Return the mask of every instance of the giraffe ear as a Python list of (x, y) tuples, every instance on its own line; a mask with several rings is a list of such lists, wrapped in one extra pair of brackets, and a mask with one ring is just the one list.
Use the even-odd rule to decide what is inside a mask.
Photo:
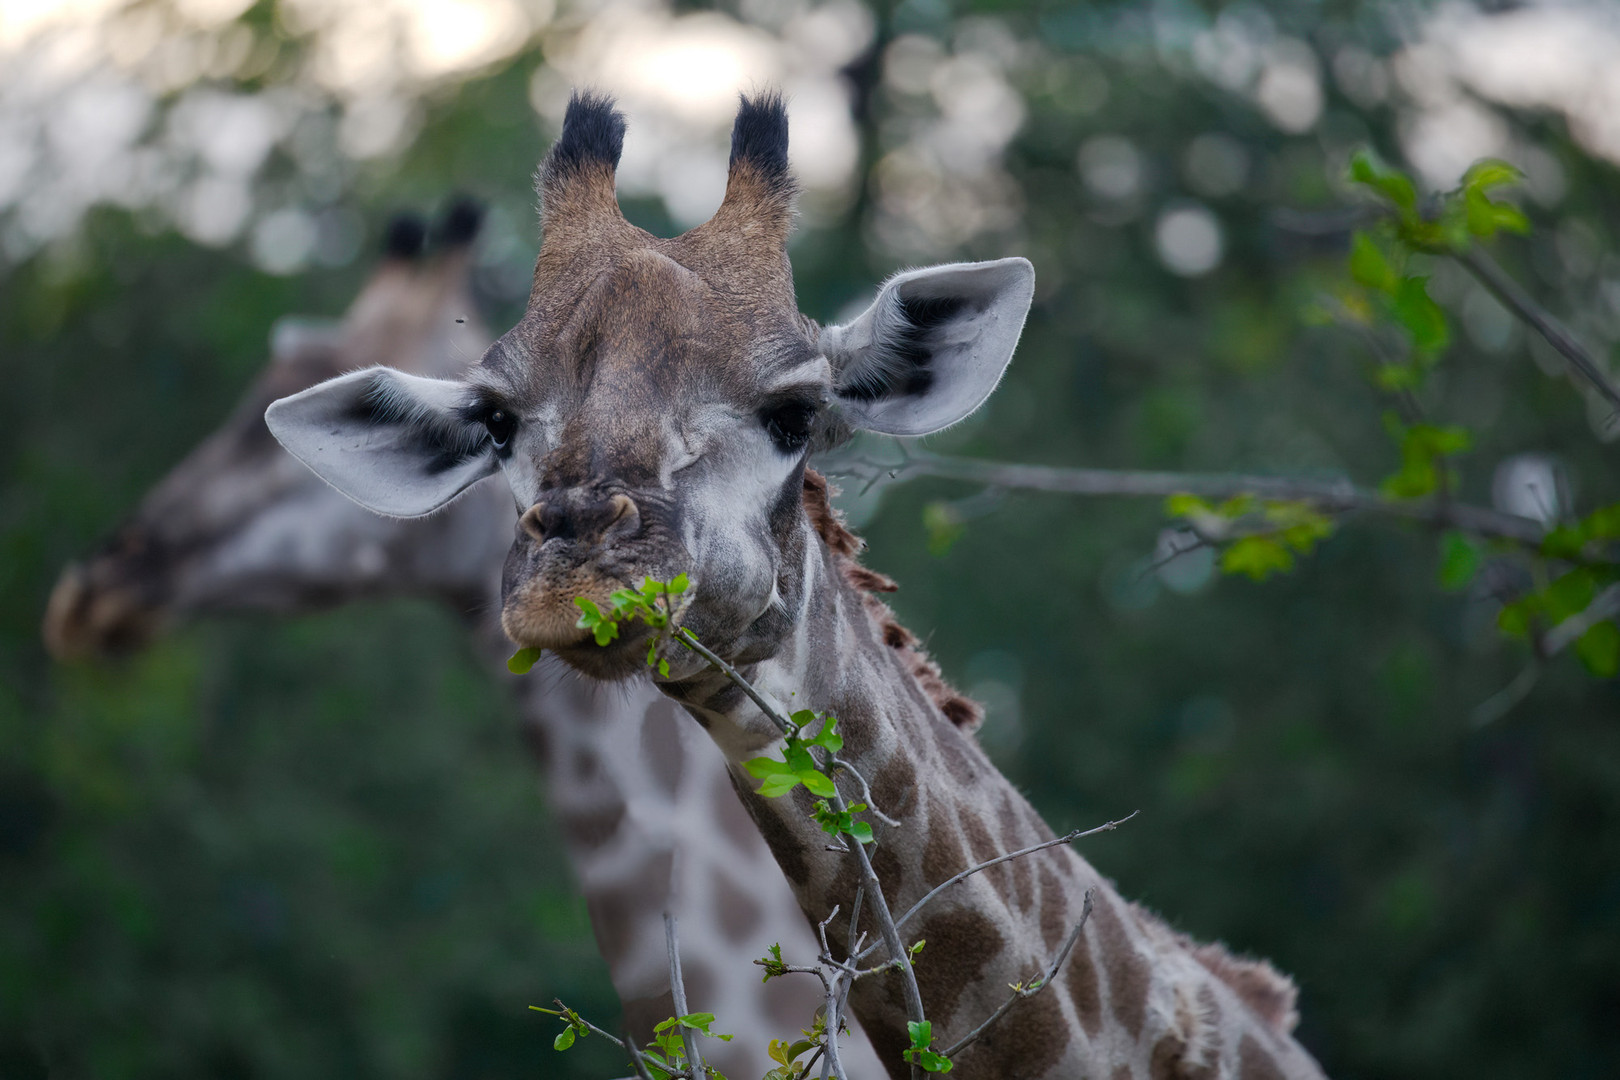
[(348, 373), (274, 402), (266, 411), (265, 422), (281, 445), (333, 487), (363, 507), (386, 516), (408, 518), (424, 516), (444, 506), (472, 484), (494, 472), (499, 465), (486, 428), (463, 411), (469, 393), (462, 383), (416, 376), (379, 366)]
[(993, 391), (1011, 359), (1033, 296), (1033, 265), (1020, 257), (987, 262), (951, 264), (904, 272), (887, 280), (871, 307), (850, 324), (825, 328), (818, 343), (834, 369), (835, 390), (847, 420), (856, 428), (894, 435), (927, 435), (968, 417)]

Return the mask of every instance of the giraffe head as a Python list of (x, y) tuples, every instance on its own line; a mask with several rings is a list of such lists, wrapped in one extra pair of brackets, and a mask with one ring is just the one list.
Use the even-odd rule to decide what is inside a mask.
[[(228, 419), (169, 472), (87, 560), (66, 567), (52, 592), (43, 626), (46, 644), (59, 657), (126, 651), (140, 647), (168, 624), (210, 612), (334, 602), (381, 587), (423, 535), (365, 512), (300, 465), (272, 439), (262, 419), (269, 402), (385, 357), (410, 370), (435, 374), (458, 373), (480, 353), (490, 339), (473, 318), (466, 290), (470, 250), (482, 213), (475, 204), (457, 199), (432, 229), (431, 253), (426, 222), (403, 214), (391, 222), (384, 259), (339, 324), (283, 319), (272, 334), (269, 360)], [(454, 569), (440, 564), (433, 569), (444, 581)]]
[(723, 655), (746, 662), (773, 654), (803, 610), (802, 574), (812, 537), (800, 499), (807, 456), (860, 430), (922, 436), (960, 421), (989, 395), (1009, 361), (1031, 300), (1034, 271), (1022, 258), (907, 271), (885, 282), (872, 306), (848, 325), (822, 327), (798, 311), (787, 253), (795, 189), (787, 167), (787, 113), (775, 94), (743, 101), (734, 125), (726, 193), (713, 219), (674, 239), (657, 238), (623, 219), (613, 187), (626, 124), (607, 99), (586, 95), (571, 100), (561, 137), (540, 167), (544, 236), (526, 314), (462, 380), (431, 380), (384, 368), (357, 372), (276, 403), (266, 413), (270, 428), (289, 450), (358, 502), (381, 513), (407, 517), (433, 513), (484, 476), (502, 471), (522, 515), (503, 575), (502, 623), (517, 644), (550, 649), (587, 674), (610, 679), (635, 671), (646, 648), (632, 634), (602, 650), (577, 625), (577, 596), (603, 602), (612, 590), (686, 572), (694, 584), (684, 623)]

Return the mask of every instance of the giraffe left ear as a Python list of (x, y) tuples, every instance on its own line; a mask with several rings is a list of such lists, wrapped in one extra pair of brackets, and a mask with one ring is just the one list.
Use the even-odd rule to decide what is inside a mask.
[(1012, 357), (1033, 296), (1034, 270), (1028, 260), (1014, 257), (989, 262), (950, 264), (903, 272), (885, 282), (872, 306), (850, 324), (823, 328), (818, 345), (833, 367), (835, 387), (845, 417), (854, 428), (894, 435), (926, 435), (955, 424), (976, 410), (995, 388)]

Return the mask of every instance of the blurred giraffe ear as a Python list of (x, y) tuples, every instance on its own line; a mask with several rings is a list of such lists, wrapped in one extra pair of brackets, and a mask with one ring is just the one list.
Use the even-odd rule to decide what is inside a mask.
[(835, 388), (844, 416), (854, 428), (894, 435), (925, 435), (957, 423), (978, 408), (996, 386), (1011, 359), (1034, 294), (1033, 265), (1020, 257), (987, 262), (951, 264), (903, 272), (885, 282), (872, 306), (850, 324), (824, 328), (818, 343), (833, 367)]

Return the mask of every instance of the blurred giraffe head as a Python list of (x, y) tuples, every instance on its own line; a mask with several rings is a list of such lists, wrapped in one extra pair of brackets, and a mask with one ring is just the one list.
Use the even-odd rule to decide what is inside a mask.
[(468, 290), (471, 248), (483, 216), (477, 204), (457, 199), (431, 229), (416, 215), (398, 215), (389, 226), (384, 258), (340, 322), (328, 324), (286, 318), (274, 328), (267, 363), (232, 414), (164, 477), (88, 559), (65, 568), (50, 597), (43, 629), (48, 648), (58, 657), (126, 651), (142, 646), (165, 625), (203, 613), (256, 607), (286, 609), (349, 597), (389, 573), (401, 540), (399, 526), (367, 514), (296, 462), (271, 436), (262, 419), (268, 403), (338, 375), (385, 360), (422, 375), (456, 375), (480, 355), (490, 339), (475, 316)]

